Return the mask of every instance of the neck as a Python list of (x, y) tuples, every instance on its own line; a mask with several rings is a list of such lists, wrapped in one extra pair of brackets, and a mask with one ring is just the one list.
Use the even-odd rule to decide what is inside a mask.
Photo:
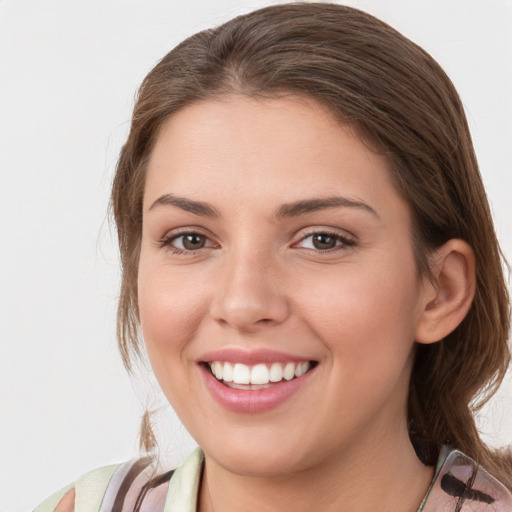
[(284, 511), (305, 512), (310, 510), (365, 512), (376, 510), (383, 512), (415, 512), (427, 490), (433, 475), (433, 469), (426, 467), (419, 461), (409, 440), (405, 427), (401, 432), (381, 437), (378, 441), (367, 445), (367, 449), (355, 449), (350, 447), (322, 461), (321, 466), (312, 466), (292, 474), (261, 477), (238, 475), (223, 468), (207, 457), (200, 495), (199, 510), (203, 512), (230, 512), (234, 511), (257, 512)]

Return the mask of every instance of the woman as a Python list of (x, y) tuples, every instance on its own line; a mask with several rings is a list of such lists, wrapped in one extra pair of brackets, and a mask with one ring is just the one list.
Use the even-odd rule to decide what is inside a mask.
[[(123, 276), (118, 322), (121, 353), (129, 369), (132, 355), (140, 355), (139, 329), (155, 374), (166, 397), (201, 447), (175, 472), (156, 474), (150, 459), (96, 471), (53, 497), (38, 510), (223, 510), (376, 510), (409, 511), (512, 510), (512, 464), (508, 453), (490, 451), (479, 438), (472, 413), (500, 383), (508, 366), (508, 300), (497, 242), (461, 102), (447, 76), (427, 53), (385, 24), (358, 10), (327, 4), (291, 4), (262, 9), (189, 38), (163, 58), (143, 82), (135, 109), (130, 134), (120, 156), (111, 199), (119, 235)], [(151, 445), (151, 432), (142, 432), (148, 449)]]

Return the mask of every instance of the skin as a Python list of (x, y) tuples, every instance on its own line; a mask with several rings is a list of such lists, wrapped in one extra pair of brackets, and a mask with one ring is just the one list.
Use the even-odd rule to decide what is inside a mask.
[[(168, 120), (161, 129), (148, 166), (144, 202), (144, 218), (138, 282), (140, 319), (149, 357), (160, 386), (190, 432), (205, 451), (206, 466), (200, 510), (285, 510), (312, 510), (322, 504), (321, 510), (340, 510), (340, 502), (349, 510), (412, 510), (419, 505), (433, 473), (416, 459), (407, 434), (406, 401), (415, 334), (433, 290), (418, 278), (411, 243), (411, 225), (408, 207), (393, 187), (385, 159), (371, 152), (348, 127), (341, 126), (328, 112), (312, 101), (295, 98), (255, 101), (237, 95), (187, 106)], [(314, 375), (293, 397), (275, 409), (257, 415), (229, 412), (213, 400), (201, 379), (198, 361), (206, 351), (225, 347), (274, 349), (319, 362)], [(369, 207), (338, 206), (287, 217), (275, 216), (283, 204), (338, 195)], [(153, 204), (167, 194), (207, 203), (219, 213), (217, 217), (198, 215), (172, 204)], [(345, 238), (351, 243), (337, 242), (332, 251), (317, 250), (310, 234), (326, 232)], [(174, 238), (184, 230), (206, 236), (204, 248), (183, 253), (183, 238)]]

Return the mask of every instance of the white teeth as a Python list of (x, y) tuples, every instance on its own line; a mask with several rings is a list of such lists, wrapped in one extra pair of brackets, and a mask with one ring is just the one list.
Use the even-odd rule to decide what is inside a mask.
[(293, 363), (287, 363), (285, 367), (283, 372), (283, 376), (285, 380), (290, 380), (294, 378), (295, 374), (295, 369), (296, 365)]
[(279, 363), (273, 363), (271, 367), (270, 366), (269, 378), (270, 382), (278, 382), (282, 380), (283, 376), (283, 369), (281, 364)]
[(218, 380), (222, 380), (223, 378), (223, 364), (217, 361), (213, 363), (212, 370), (214, 374)]
[(223, 380), (226, 382), (232, 382), (233, 380), (233, 365), (227, 362), (225, 364), (224, 362), (223, 375)]
[(250, 369), (247, 365), (238, 363), (234, 365), (233, 376), (233, 382), (237, 384), (250, 384), (250, 380), (251, 374)]
[(303, 375), (309, 370), (311, 366), (309, 362), (295, 363), (291, 362), (284, 364), (275, 362), (269, 367), (263, 363), (250, 366), (240, 363), (233, 364), (228, 362), (215, 361), (208, 364), (211, 370), (217, 379), (229, 383), (236, 385), (265, 385), (282, 381), (283, 379), (288, 381)]
[(269, 380), (269, 370), (265, 364), (258, 364), (252, 368), (251, 373), (251, 384), (268, 384)]
[[(310, 363), (308, 362), (298, 364), (295, 370), (295, 377), (299, 377), (304, 374), (308, 371), (310, 367)], [(226, 378), (224, 375), (224, 380), (226, 380)]]

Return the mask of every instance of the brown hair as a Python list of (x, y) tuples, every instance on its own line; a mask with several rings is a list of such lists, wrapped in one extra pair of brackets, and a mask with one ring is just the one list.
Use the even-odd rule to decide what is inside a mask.
[(498, 387), (509, 364), (510, 354), (507, 342), (509, 327), (509, 300), (503, 274), (501, 256), (461, 101), (451, 81), (430, 55), (389, 26), (366, 13), (342, 5), (306, 3), (268, 7), (234, 19), (217, 28), (192, 35), (163, 58), (142, 82), (134, 112), (129, 137), (121, 152), (112, 192), (112, 205), (118, 231), (123, 273), (118, 315), (118, 337), (123, 360), (129, 369), (131, 352), (140, 353), (137, 313), (137, 272), (141, 234), (145, 166), (162, 123), (177, 110), (193, 102), (235, 92), (255, 97), (274, 97), (288, 93), (313, 97), (358, 131), (373, 148), (387, 156), (396, 186), (408, 203), (412, 212), (415, 255), (420, 274), (429, 275), (428, 254), (450, 239), (459, 238), (468, 242), (475, 252), (477, 286), (473, 305), (463, 322), (446, 339), (431, 345), (418, 345), (410, 385), (408, 410), (410, 429), (435, 451), (444, 443), (450, 443), (469, 455), (512, 488), (511, 464), (491, 451), (480, 440), (473, 415)]

